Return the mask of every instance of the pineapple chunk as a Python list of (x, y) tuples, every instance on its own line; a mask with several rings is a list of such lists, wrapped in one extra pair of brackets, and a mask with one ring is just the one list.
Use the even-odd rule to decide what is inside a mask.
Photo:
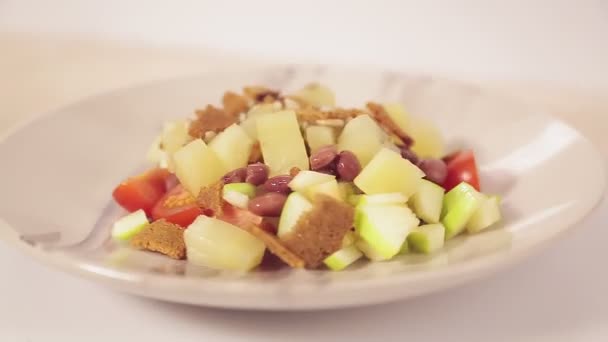
[(253, 145), (253, 141), (247, 134), (242, 127), (236, 124), (233, 124), (217, 135), (209, 144), (209, 148), (215, 152), (217, 156), (221, 159), (225, 167), (229, 170), (233, 170), (247, 165), (248, 159)]
[(306, 128), (305, 135), (306, 133), (306, 140), (310, 148), (311, 154), (317, 151), (321, 147), (329, 145), (335, 145), (336, 141), (333, 127), (324, 126), (320, 126), (314, 125)]
[(196, 139), (180, 149), (173, 154), (173, 161), (175, 165), (175, 174), (180, 182), (192, 195), (197, 196), (202, 187), (210, 185), (218, 180), (228, 171), (218, 156), (200, 139)]
[(422, 179), (426, 175), (419, 168), (390, 149), (384, 148), (377, 153), (369, 163), (354, 180), (354, 184), (360, 189), (367, 194), (391, 193), (398, 192), (409, 198), (413, 194), (417, 191)]
[(381, 129), (373, 119), (367, 115), (361, 115), (349, 121), (345, 126), (338, 140), (339, 151), (348, 150), (354, 153), (357, 157), (362, 167), (364, 167), (382, 147), (384, 139), (384, 135)]
[(414, 116), (410, 118), (408, 134), (410, 134), (414, 141), (412, 148), (412, 151), (422, 158), (441, 158), (444, 154), (444, 142), (441, 133), (434, 123), (427, 119)]
[(309, 170), (309, 161), (304, 142), (296, 116), (295, 112), (291, 110), (287, 110), (269, 114), (257, 118), (257, 131), (263, 157), (265, 162), (269, 167), (271, 175), (287, 174), (291, 168), (297, 167), (301, 170)]

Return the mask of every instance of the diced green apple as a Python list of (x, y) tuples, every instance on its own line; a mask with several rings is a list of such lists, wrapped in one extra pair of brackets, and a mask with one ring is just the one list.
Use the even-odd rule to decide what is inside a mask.
[(242, 209), (246, 209), (248, 208), (249, 200), (250, 198), (246, 195), (242, 193), (235, 191), (224, 191), (222, 196), (223, 200), (230, 204), (234, 206)]
[(408, 198), (417, 191), (422, 179), (425, 175), (423, 171), (406, 159), (402, 158), (399, 154), (383, 147), (364, 168), (354, 180), (354, 184), (366, 194), (373, 194), (399, 192)]
[(410, 249), (419, 253), (430, 254), (440, 249), (444, 246), (445, 236), (445, 227), (441, 224), (428, 224), (417, 227), (411, 231), (407, 238), (407, 241)]
[(180, 149), (173, 154), (173, 159), (175, 166), (175, 174), (180, 182), (192, 195), (197, 196), (201, 188), (212, 184), (218, 180), (228, 171), (214, 151), (207, 147), (203, 140), (196, 139)]
[(324, 264), (332, 271), (340, 271), (344, 269), (359, 259), (363, 256), (362, 252), (354, 245), (350, 245), (340, 249), (329, 256), (324, 260)]
[(249, 271), (261, 263), (265, 250), (265, 246), (263, 242), (244, 230), (221, 220), (201, 215), (187, 228), (184, 234), (184, 239), (186, 246), (188, 261), (194, 264), (224, 270)]
[(356, 205), (377, 204), (403, 204), (407, 203), (408, 199), (406, 196), (401, 193), (384, 193), (382, 194), (366, 195), (362, 195), (358, 196)]
[(354, 184), (351, 182), (339, 182), (338, 185), (339, 188), (341, 193), (341, 197), (345, 200), (347, 200), (354, 194), (356, 190)]
[(441, 186), (424, 179), (421, 182), (417, 192), (412, 196), (409, 202), (410, 206), (417, 216), (427, 223), (439, 223), (443, 204), (443, 199), (445, 190)]
[(324, 194), (334, 198), (341, 201), (343, 200), (342, 193), (338, 185), (337, 180), (333, 179), (323, 183), (313, 185), (305, 189), (305, 195), (309, 200), (313, 201), (317, 194)]
[(466, 228), (469, 233), (475, 233), (485, 229), (500, 221), (501, 219), (500, 203), (500, 199), (496, 196), (488, 197), (484, 196), (479, 207), (472, 216), (467, 223)]
[(294, 96), (305, 102), (310, 105), (318, 107), (329, 106), (331, 107), (335, 106), (335, 96), (332, 90), (327, 87), (317, 83), (313, 83), (306, 86), (294, 94)]
[(336, 142), (334, 130), (332, 127), (324, 126), (312, 125), (305, 129), (306, 140), (312, 154), (315, 152), (321, 147), (330, 145), (334, 145)]
[(129, 240), (143, 229), (149, 222), (146, 215), (144, 211), (140, 209), (125, 216), (116, 221), (113, 225), (111, 234), (113, 239), (120, 241), (127, 241)]
[(308, 188), (312, 186), (330, 181), (335, 180), (335, 176), (323, 173), (312, 171), (304, 170), (306, 171), (301, 171), (292, 179), (288, 185), (293, 191), (296, 191), (304, 194)]
[(312, 203), (301, 194), (297, 192), (293, 192), (288, 196), (281, 213), (277, 234), (278, 238), (283, 238), (290, 234), (296, 226), (297, 222), (302, 215), (313, 208)]
[(228, 192), (232, 191), (241, 193), (249, 197), (250, 198), (254, 197), (256, 193), (256, 187), (253, 185), (249, 183), (232, 183), (228, 184), (225, 184), (223, 188), (223, 192)]
[(373, 248), (372, 249), (371, 245), (364, 240), (362, 239), (358, 239), (355, 243), (355, 245), (369, 260), (374, 261), (382, 261), (386, 260), (383, 255), (382, 255)]
[(340, 151), (347, 150), (355, 154), (363, 168), (368, 163), (381, 148), (384, 140), (384, 133), (375, 121), (369, 115), (361, 115), (347, 122), (344, 128), (338, 139), (338, 147)]
[(410, 130), (408, 124), (410, 115), (407, 112), (402, 104), (398, 103), (384, 103), (383, 106), (386, 112), (396, 125), (400, 128), (405, 132), (409, 134)]
[(359, 203), (359, 202), (364, 195), (362, 194), (354, 194), (350, 196), (349, 196), (347, 200), (348, 203), (353, 206), (357, 206)]
[(350, 231), (345, 234), (345, 235), (342, 242), (342, 248), (347, 247), (354, 244), (356, 242), (357, 238), (357, 236), (355, 232), (354, 231)]
[(470, 185), (468, 183), (462, 182), (447, 193), (444, 197), (442, 218), (441, 221), (446, 230), (445, 238), (449, 239), (459, 234), (464, 230), (466, 225), (475, 212), (480, 206), (482, 198), (480, 194)]
[(223, 163), (228, 170), (234, 170), (238, 168), (246, 166), (249, 158), (254, 141), (250, 138), (242, 127), (236, 124), (233, 124), (217, 135), (208, 145), (211, 150), (213, 150)]
[(419, 224), (419, 220), (407, 206), (394, 204), (384, 205), (373, 204), (369, 205), (358, 206), (357, 209), (355, 228), (360, 238), (366, 242), (372, 250), (376, 252), (383, 260), (387, 260), (391, 258), (399, 252), (409, 232)]
[(260, 116), (257, 120), (257, 131), (263, 157), (265, 162), (269, 167), (271, 175), (287, 174), (291, 168), (297, 167), (301, 170), (309, 170), (309, 161), (304, 142), (296, 116), (295, 112), (291, 110), (287, 110)]

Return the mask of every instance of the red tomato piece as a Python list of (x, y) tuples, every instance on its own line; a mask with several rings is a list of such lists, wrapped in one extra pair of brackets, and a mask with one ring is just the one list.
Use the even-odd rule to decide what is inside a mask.
[(446, 191), (448, 191), (462, 182), (467, 182), (477, 190), (480, 191), (479, 180), (479, 176), (474, 154), (471, 150), (464, 150), (452, 154), (444, 158), (447, 165), (447, 176), (443, 184)]
[(119, 205), (130, 212), (133, 212), (142, 209), (148, 214), (157, 201), (166, 193), (166, 180), (170, 174), (166, 169), (154, 168), (136, 176), (127, 179), (117, 186), (112, 193), (113, 197)]
[(151, 215), (153, 220), (165, 219), (167, 221), (178, 225), (185, 228), (191, 224), (198, 216), (203, 214), (203, 210), (196, 204), (196, 199), (186, 190), (181, 185), (177, 185), (156, 202), (151, 211)]

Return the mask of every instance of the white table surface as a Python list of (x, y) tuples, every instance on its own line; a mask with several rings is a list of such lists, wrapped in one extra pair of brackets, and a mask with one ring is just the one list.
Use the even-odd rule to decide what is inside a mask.
[[(521, 264), (479, 282), (418, 299), (364, 308), (314, 313), (270, 313), (229, 311), (183, 306), (142, 299), (114, 292), (90, 282), (44, 267), (0, 243), (0, 341), (266, 341), (337, 341), (404, 340), (433, 342), (454, 341), (608, 341), (608, 274), (606, 270), (608, 231), (608, 200), (604, 200), (597, 210), (564, 238)], [(0, 47), (0, 131), (34, 113), (48, 110), (90, 94), (143, 81), (203, 71), (228, 63), (244, 63), (242, 56), (189, 46), (166, 49), (135, 42), (124, 43), (60, 39), (58, 35), (40, 34), (32, 19), (14, 18), (27, 9), (30, 2), (0, 1)], [(608, 125), (608, 63), (594, 58), (608, 56), (605, 39), (590, 58), (569, 52), (569, 57), (595, 64), (582, 66), (580, 70), (565, 67), (556, 75), (551, 65), (536, 69), (537, 61), (511, 66), (518, 75), (509, 82), (488, 81), (488, 79), (509, 79), (492, 64), (467, 66), (460, 61), (443, 63), (445, 74), (460, 75), (472, 81), (544, 107), (565, 119), (587, 135), (608, 155), (608, 138), (604, 133)], [(574, 21), (588, 26), (572, 30), (589, 37), (601, 38), (607, 31), (605, 8), (601, 1), (585, 1), (580, 11), (572, 14)], [(425, 53), (418, 53), (413, 64), (393, 62), (391, 66), (420, 70), (434, 65), (417, 66), (415, 61), (422, 61)], [(251, 63), (270, 59), (245, 47)], [(511, 42), (509, 46), (516, 54), (530, 47)], [(566, 43), (593, 46), (568, 36)], [(70, 24), (48, 22), (39, 24), (45, 27)], [(557, 8), (567, 13), (568, 6), (560, 3)], [(52, 12), (49, 4), (40, 4), (42, 8)], [(538, 82), (513, 81), (527, 78)], [(78, 2), (70, 2), (74, 8)]]

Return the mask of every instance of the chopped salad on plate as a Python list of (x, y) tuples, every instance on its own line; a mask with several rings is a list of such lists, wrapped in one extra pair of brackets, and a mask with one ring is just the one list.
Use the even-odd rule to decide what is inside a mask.
[(196, 111), (192, 118), (166, 123), (148, 151), (147, 160), (155, 165), (144, 173), (127, 178), (113, 190), (114, 201), (129, 213), (116, 221), (112, 228), (112, 239), (135, 248), (163, 254), (173, 259), (186, 259), (193, 264), (223, 270), (248, 271), (258, 268), (267, 258), (278, 258), (288, 267), (340, 271), (363, 258), (376, 262), (389, 260), (406, 253), (433, 254), (442, 249), (445, 241), (461, 234), (474, 234), (494, 226), (501, 218), (500, 197), (480, 192), (478, 171), (473, 150), (463, 150), (445, 154), (443, 138), (438, 129), (427, 119), (410, 115), (401, 104), (368, 102), (360, 108), (337, 107), (333, 90), (319, 84), (310, 84), (290, 95), (262, 86), (245, 87), (241, 93), (226, 91), (219, 105), (209, 105)]

